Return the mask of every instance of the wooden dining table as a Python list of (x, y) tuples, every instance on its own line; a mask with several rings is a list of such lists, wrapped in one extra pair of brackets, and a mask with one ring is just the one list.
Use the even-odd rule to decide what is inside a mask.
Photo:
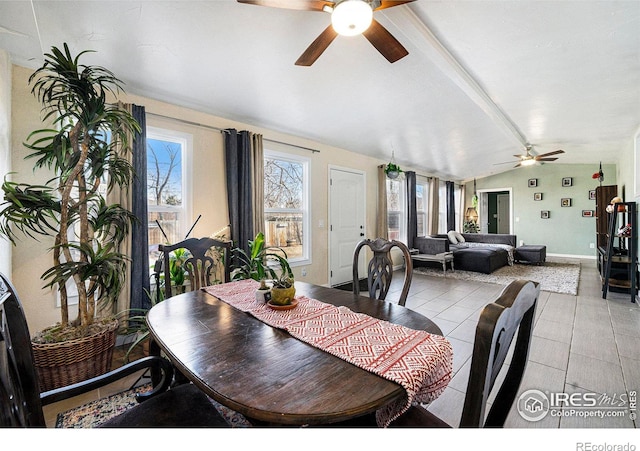
[[(148, 313), (147, 322), (154, 341), (180, 372), (214, 400), (242, 414), (258, 424), (289, 425), (316, 425), (338, 423), (368, 414), (405, 395), (405, 389), (399, 384), (386, 379), (293, 337), (286, 331), (273, 327), (203, 291), (199, 290), (175, 296), (155, 305)], [(441, 331), (435, 323), (421, 314), (396, 304), (355, 295), (348, 291), (300, 282), (296, 282), (296, 293), (330, 304), (347, 307), (353, 311), (410, 328), (441, 335)]]

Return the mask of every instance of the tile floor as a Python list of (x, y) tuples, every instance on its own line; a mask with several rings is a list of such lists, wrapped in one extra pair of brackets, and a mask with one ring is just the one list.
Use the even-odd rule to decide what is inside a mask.
[[(640, 308), (637, 303), (633, 304), (627, 294), (611, 293), (603, 300), (595, 260), (581, 259), (581, 272), (577, 296), (542, 291), (538, 303), (529, 360), (520, 393), (531, 388), (550, 393), (563, 393), (590, 392), (612, 396), (640, 390)], [(475, 328), (482, 308), (497, 297), (503, 287), (498, 285), (414, 274), (406, 306), (423, 314), (435, 321), (454, 347), (454, 376), (446, 391), (428, 408), (454, 426), (459, 423), (469, 373)], [(537, 422), (525, 421), (513, 407), (504, 427), (517, 428), (629, 428), (638, 427), (639, 420), (632, 421), (628, 416), (613, 418), (555, 417), (548, 416)]]

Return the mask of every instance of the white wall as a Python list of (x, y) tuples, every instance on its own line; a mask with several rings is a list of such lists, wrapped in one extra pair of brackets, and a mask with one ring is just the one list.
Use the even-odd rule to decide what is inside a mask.
[[(12, 65), (11, 65), (8, 53), (4, 50), (0, 49), (0, 175), (3, 176), (11, 171), (11, 80)], [(10, 242), (4, 239), (0, 239), (0, 272), (8, 276), (11, 276), (11, 259), (12, 251)], [(0, 179), (0, 184), (3, 180), (4, 179)]]

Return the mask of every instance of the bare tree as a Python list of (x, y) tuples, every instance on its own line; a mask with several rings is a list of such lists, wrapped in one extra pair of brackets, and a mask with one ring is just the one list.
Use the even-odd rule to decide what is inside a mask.
[(265, 207), (270, 208), (289, 208), (294, 209), (301, 208), (302, 191), (303, 181), (303, 166), (297, 163), (271, 159), (266, 159), (264, 168), (265, 198)]
[(148, 169), (147, 180), (148, 190), (154, 194), (156, 205), (162, 205), (162, 200), (163, 192), (167, 186), (171, 177), (172, 172), (180, 164), (180, 150), (165, 143), (164, 146), (164, 150), (168, 158), (168, 163), (161, 163), (154, 149), (151, 145), (147, 145), (153, 160), (152, 165), (148, 165)]

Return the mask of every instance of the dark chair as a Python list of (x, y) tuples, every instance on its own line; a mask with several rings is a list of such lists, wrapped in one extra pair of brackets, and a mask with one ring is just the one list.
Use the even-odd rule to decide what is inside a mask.
[(369, 247), (373, 253), (373, 255), (367, 266), (367, 284), (369, 293), (369, 297), (381, 300), (385, 300), (391, 285), (393, 270), (393, 262), (389, 253), (393, 247), (397, 247), (403, 252), (405, 263), (405, 275), (401, 294), (398, 303), (404, 307), (409, 290), (412, 278), (413, 266), (409, 250), (406, 245), (401, 242), (394, 240), (390, 241), (380, 238), (374, 240), (366, 239), (359, 242), (356, 247), (354, 252), (353, 267), (353, 291), (357, 296), (360, 292), (358, 268), (358, 263), (360, 250), (365, 246)]
[[(496, 301), (486, 306), (482, 312), (476, 330), (469, 378), (461, 420), (459, 426), (468, 428), (491, 427), (502, 427), (515, 400), (525, 371), (532, 333), (535, 310), (540, 290), (538, 283), (518, 279), (507, 286)], [(451, 427), (423, 407), (412, 407), (392, 424), (391, 427)], [(503, 365), (516, 331), (518, 332), (514, 350), (504, 381), (499, 387), (494, 387), (498, 375)], [(485, 411), (490, 393), (494, 388), (498, 389), (489, 411), (485, 419)]]
[(103, 423), (101, 427), (228, 427), (227, 423), (203, 393), (192, 384), (185, 384), (173, 389), (168, 389), (173, 371), (171, 364), (161, 357), (146, 357), (103, 375), (75, 384), (46, 392), (40, 393), (36, 371), (34, 364), (29, 331), (22, 307), (13, 287), (4, 275), (0, 274), (0, 427), (46, 427), (42, 406), (66, 399), (91, 391), (148, 368), (152, 368), (161, 374), (160, 382), (150, 391), (136, 396), (140, 403), (121, 414)]
[(184, 267), (187, 271), (192, 291), (212, 284), (212, 274), (220, 264), (222, 268), (222, 280), (225, 284), (231, 280), (229, 260), (232, 244), (230, 241), (222, 241), (206, 237), (198, 239), (193, 237), (172, 245), (159, 245), (159, 250), (163, 256), (164, 285), (165, 299), (173, 296), (171, 284), (170, 263), (170, 253), (179, 249), (185, 249), (189, 252), (190, 256), (184, 263)]

